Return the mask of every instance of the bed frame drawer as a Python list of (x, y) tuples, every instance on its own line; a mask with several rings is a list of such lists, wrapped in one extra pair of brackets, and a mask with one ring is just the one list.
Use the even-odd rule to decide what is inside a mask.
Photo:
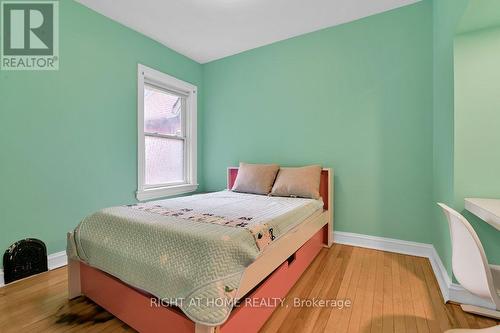
[[(240, 306), (233, 311), (227, 322), (222, 325), (220, 329), (221, 333), (255, 333), (261, 328), (277, 306), (281, 306), (279, 302), (274, 303), (271, 299), (284, 298), (288, 292), (294, 285), (324, 246), (324, 231), (320, 230), (311, 238), (277, 269), (258, 287), (242, 302)], [(266, 306), (253, 306), (252, 300), (256, 300), (258, 305), (261, 300), (266, 302)]]

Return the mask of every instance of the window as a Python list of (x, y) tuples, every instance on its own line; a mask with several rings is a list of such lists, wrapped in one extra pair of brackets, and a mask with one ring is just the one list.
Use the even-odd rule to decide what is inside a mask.
[(196, 142), (196, 115), (197, 111), (196, 96), (197, 87), (168, 75), (139, 64), (138, 69), (138, 187), (137, 196), (138, 200), (145, 200), (195, 191), (197, 187), (196, 174)]

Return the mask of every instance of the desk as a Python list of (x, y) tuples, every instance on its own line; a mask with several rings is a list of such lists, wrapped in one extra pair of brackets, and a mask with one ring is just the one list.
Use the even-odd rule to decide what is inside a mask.
[(491, 225), (498, 230), (500, 230), (500, 199), (469, 198), (465, 198), (465, 209), (466, 209), (483, 220), (487, 223)]

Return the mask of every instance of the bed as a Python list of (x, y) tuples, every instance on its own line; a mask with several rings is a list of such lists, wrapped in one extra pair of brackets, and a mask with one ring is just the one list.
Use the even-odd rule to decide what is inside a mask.
[[(321, 200), (272, 197), (224, 191), (106, 209), (86, 218), (74, 232), (68, 233), (69, 281), (69, 299), (85, 295), (139, 332), (256, 332), (273, 312), (275, 306), (256, 307), (245, 300), (283, 298), (323, 247), (332, 245), (333, 221), (333, 173), (331, 169), (322, 169), (320, 186)], [(227, 168), (227, 189), (232, 188), (239, 168)]]

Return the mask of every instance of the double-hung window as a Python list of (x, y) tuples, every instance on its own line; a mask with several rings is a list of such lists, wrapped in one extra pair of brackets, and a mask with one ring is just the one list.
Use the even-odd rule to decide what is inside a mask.
[(196, 94), (197, 88), (193, 85), (139, 64), (138, 69), (138, 184), (137, 199), (145, 200), (195, 191), (197, 187), (196, 172), (197, 168), (196, 163), (196, 115), (197, 111)]

